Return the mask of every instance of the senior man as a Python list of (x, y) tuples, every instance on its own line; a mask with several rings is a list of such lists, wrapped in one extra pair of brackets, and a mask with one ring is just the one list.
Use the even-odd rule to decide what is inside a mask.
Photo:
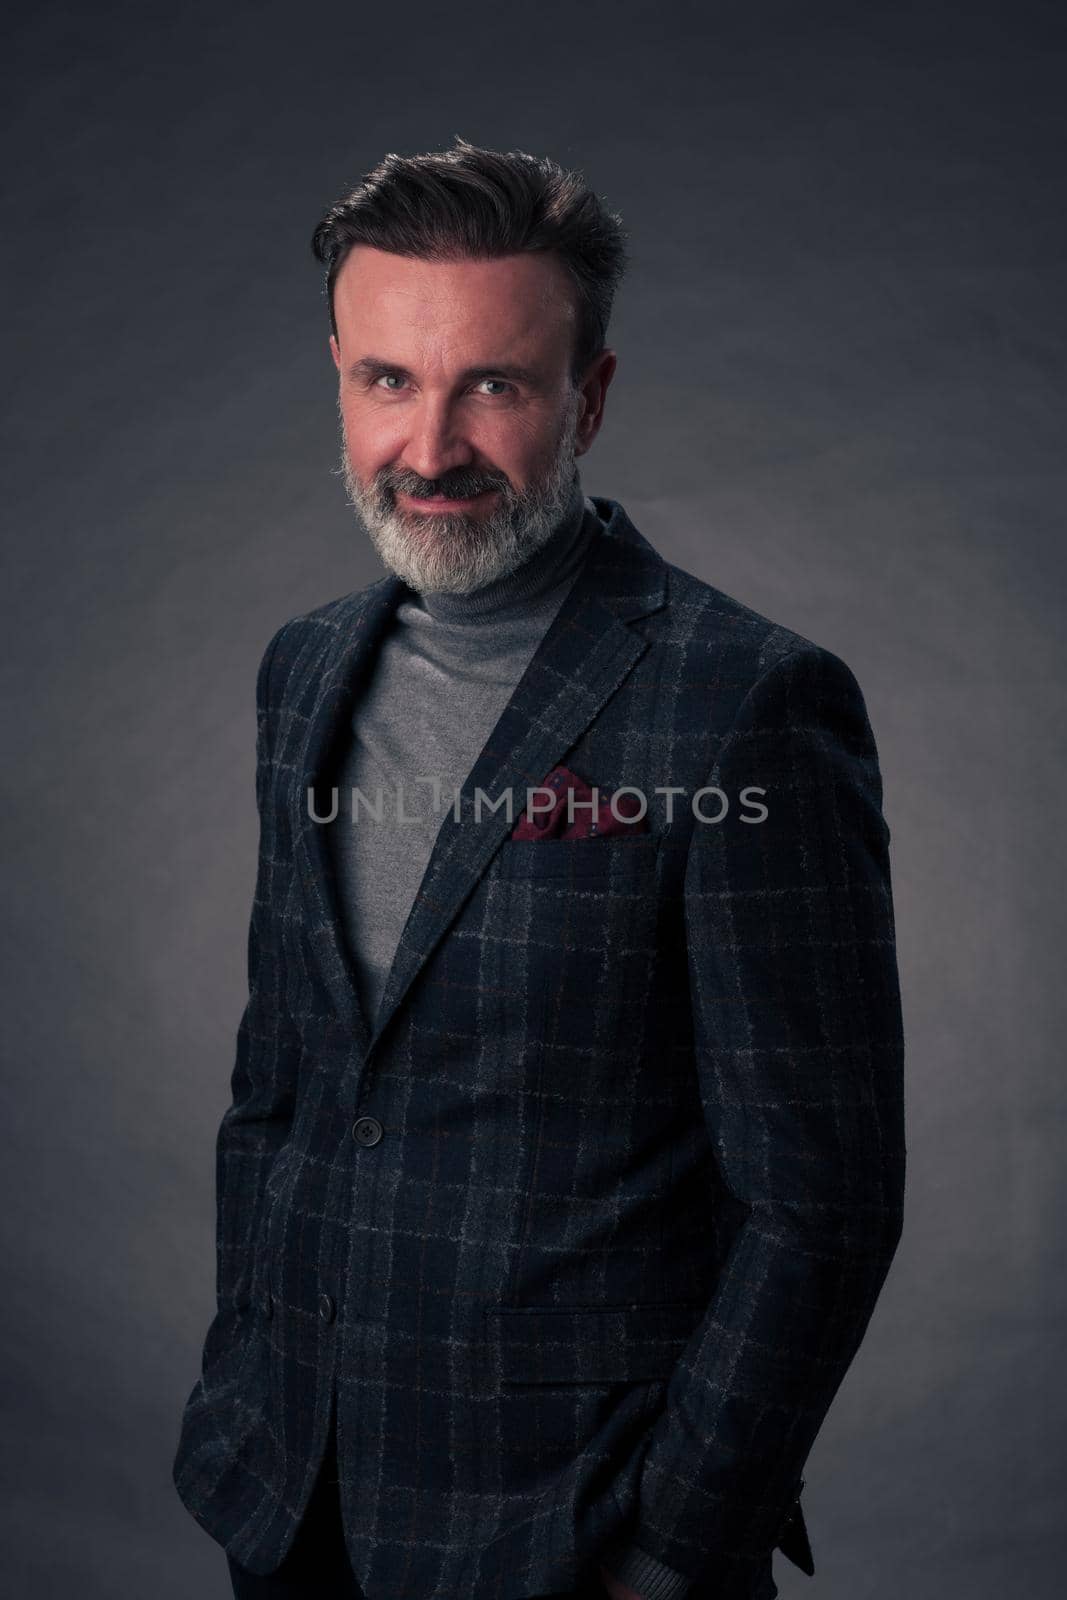
[(769, 1600), (773, 1549), (813, 1571), (800, 1498), (807, 1455), (868, 1323), (900, 1235), (904, 1172), (902, 1041), (888, 853), (877, 754), (859, 685), (841, 659), (662, 558), (614, 499), (584, 494), (576, 462), (598, 435), (617, 358), (604, 341), (625, 254), (621, 225), (578, 176), (545, 159), (457, 144), (450, 151), (386, 160), (326, 214), (313, 238), (326, 273), (348, 493), (388, 576), (283, 624), (266, 647), (257, 679), (259, 860), (249, 939), (249, 991), (217, 1153), (217, 1304), (173, 1467), (183, 1503), (225, 1550), (236, 1596), (502, 1600), (550, 1594), (634, 1600)]

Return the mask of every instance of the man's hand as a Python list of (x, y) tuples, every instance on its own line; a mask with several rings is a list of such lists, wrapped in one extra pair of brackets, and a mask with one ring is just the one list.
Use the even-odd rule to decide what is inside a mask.
[(608, 1594), (612, 1600), (642, 1600), (642, 1596), (636, 1591), (614, 1578), (603, 1565), (599, 1563), (599, 1570)]

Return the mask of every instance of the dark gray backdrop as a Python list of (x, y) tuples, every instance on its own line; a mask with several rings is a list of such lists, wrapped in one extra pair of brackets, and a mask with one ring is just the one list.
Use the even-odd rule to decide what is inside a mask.
[(262, 648), (282, 620), (381, 576), (336, 477), (335, 379), (310, 231), (324, 206), (384, 154), (471, 141), (546, 152), (580, 168), (630, 225), (634, 261), (612, 331), (620, 363), (600, 440), (583, 464), (586, 491), (614, 496), (666, 556), (845, 657), (863, 684), (881, 752), (893, 855), (908, 1052), (909, 1182), (906, 1233), (867, 1339), (809, 1460), (807, 1499), (818, 1576), (775, 1564), (784, 1600), (998, 1600), (1058, 1593), (1063, 1410), (1061, 837), (1064, 314), (1064, 42), (1054, 7), (542, 4), (535, 6), (44, 6), (16, 24), (5, 172), (7, 522), (7, 908), (4, 1131), (5, 1568), (19, 1600), (223, 1600), (224, 1558), (177, 1502), (169, 1467), (213, 1304), (213, 1137), (228, 1098), (255, 859), (254, 675)]

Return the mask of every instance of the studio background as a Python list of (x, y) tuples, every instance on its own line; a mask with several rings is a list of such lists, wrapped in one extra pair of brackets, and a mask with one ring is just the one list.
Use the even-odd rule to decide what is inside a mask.
[(548, 154), (581, 170), (628, 226), (633, 260), (610, 333), (620, 360), (600, 438), (581, 464), (585, 492), (615, 497), (664, 556), (845, 658), (861, 682), (880, 750), (891, 841), (907, 1051), (908, 1187), (904, 1235), (866, 1339), (807, 1463), (805, 1501), (817, 1570), (814, 1580), (775, 1557), (782, 1600), (1039, 1600), (1059, 1591), (1064, 1416), (1062, 843), (1064, 390), (1064, 35), (1056, 6), (563, 4), (464, 7), (43, 5), (16, 18), (8, 43), (5, 233), (5, 778), (4, 1417), (3, 1567), (19, 1600), (225, 1600), (225, 1558), (180, 1506), (169, 1474), (214, 1302), (214, 1135), (229, 1098), (255, 863), (254, 678), (265, 643), (282, 621), (382, 576), (371, 546), (343, 500), (326, 304), (307, 240), (323, 209), (383, 156), (471, 142)]

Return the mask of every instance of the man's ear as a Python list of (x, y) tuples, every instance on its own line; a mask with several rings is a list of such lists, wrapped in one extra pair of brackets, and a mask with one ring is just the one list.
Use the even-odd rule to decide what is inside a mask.
[(580, 455), (589, 449), (602, 423), (606, 391), (616, 370), (617, 358), (614, 350), (604, 349), (591, 363), (582, 380), (580, 387), (584, 403), (584, 409), (576, 424), (575, 431), (575, 456)]
[(332, 333), (329, 339), (329, 346), (336, 370), (340, 371), (340, 353), (339, 346), (335, 337)]

